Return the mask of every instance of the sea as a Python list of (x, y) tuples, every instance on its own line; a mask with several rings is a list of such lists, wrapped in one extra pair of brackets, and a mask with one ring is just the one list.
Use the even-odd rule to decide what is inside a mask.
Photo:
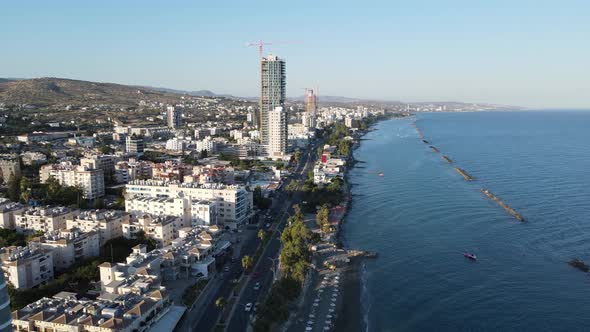
[[(567, 265), (575, 256), (590, 263), (590, 111), (547, 111), (474, 112), (468, 113), (421, 113), (413, 117), (383, 121), (374, 126), (374, 130), (366, 135), (353, 156), (360, 161), (349, 173), (353, 197), (351, 208), (344, 222), (343, 236), (346, 247), (378, 251), (380, 257), (364, 262), (362, 277), (362, 309), (366, 331), (590, 331), (590, 275)], [(520, 222), (479, 191), (483, 188), (488, 189), (522, 215), (527, 221)], [(475, 179), (469, 183), (452, 169), (453, 165), (465, 170)], [(477, 254), (477, 261), (465, 259), (464, 252)], [(413, 122), (430, 144), (423, 143)], [(440, 156), (445, 155), (453, 161), (452, 166)], [(441, 153), (433, 152), (429, 145), (435, 146)]]

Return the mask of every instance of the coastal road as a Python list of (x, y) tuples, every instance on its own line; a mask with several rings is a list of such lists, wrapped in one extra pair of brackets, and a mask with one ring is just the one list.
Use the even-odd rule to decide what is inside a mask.
[[(282, 202), (277, 206), (282, 212), (279, 216), (279, 222), (259, 260), (254, 273), (248, 280), (244, 289), (238, 299), (237, 306), (230, 319), (227, 327), (227, 331), (232, 332), (241, 332), (246, 331), (254, 312), (246, 312), (245, 307), (247, 303), (255, 304), (264, 300), (264, 294), (268, 293), (272, 284), (273, 274), (272, 269), (273, 261), (278, 259), (281, 246), (280, 235), (286, 224), (288, 217), (293, 214), (293, 205), (301, 203), (301, 195), (295, 192), (290, 200), (283, 191), (280, 191), (276, 198), (277, 202)], [(292, 179), (305, 180), (307, 173), (313, 166), (315, 156), (313, 146), (300, 156), (301, 157), (297, 168)], [(254, 287), (257, 282), (261, 283), (260, 290), (256, 291)], [(258, 277), (253, 277), (256, 273)]]

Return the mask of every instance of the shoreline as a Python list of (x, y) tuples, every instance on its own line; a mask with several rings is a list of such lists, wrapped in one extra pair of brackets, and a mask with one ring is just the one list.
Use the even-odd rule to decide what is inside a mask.
[[(340, 307), (338, 311), (338, 316), (335, 323), (335, 331), (367, 331), (368, 327), (364, 317), (368, 315), (368, 312), (364, 312), (362, 301), (362, 275), (363, 271), (362, 267), (366, 258), (361, 256), (350, 257), (350, 262), (345, 268), (343, 280), (343, 299), (346, 304)], [(384, 121), (409, 117), (407, 115), (402, 117), (389, 117), (384, 119), (380, 119), (371, 124), (367, 129), (359, 133), (353, 146), (350, 156), (350, 166), (346, 168), (344, 179), (346, 191), (346, 209), (338, 227), (337, 242), (340, 247), (346, 250), (352, 250), (344, 239), (343, 230), (344, 221), (352, 205), (352, 185), (349, 180), (349, 171), (360, 163), (365, 162), (354, 159), (354, 151), (359, 148), (364, 136), (371, 132), (376, 131), (375, 126)]]

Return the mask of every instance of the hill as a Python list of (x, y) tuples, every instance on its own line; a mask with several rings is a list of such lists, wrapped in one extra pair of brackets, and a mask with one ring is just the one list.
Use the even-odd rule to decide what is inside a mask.
[(180, 94), (146, 88), (109, 83), (101, 83), (59, 78), (38, 78), (19, 80), (0, 79), (0, 102), (8, 104), (31, 104), (45, 106), (75, 104), (112, 104), (124, 106), (136, 106), (140, 100), (156, 100), (164, 102), (173, 102), (178, 101)]

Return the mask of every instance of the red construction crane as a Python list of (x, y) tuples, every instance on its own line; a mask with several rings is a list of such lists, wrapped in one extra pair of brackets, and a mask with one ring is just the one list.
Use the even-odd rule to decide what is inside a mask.
[(286, 44), (301, 43), (301, 41), (288, 41), (270, 42), (266, 42), (261, 40), (257, 40), (259, 41), (247, 43), (248, 48), (249, 47), (254, 46), (258, 46), (260, 59), (262, 59), (263, 55), (263, 46), (266, 45), (282, 44)]

